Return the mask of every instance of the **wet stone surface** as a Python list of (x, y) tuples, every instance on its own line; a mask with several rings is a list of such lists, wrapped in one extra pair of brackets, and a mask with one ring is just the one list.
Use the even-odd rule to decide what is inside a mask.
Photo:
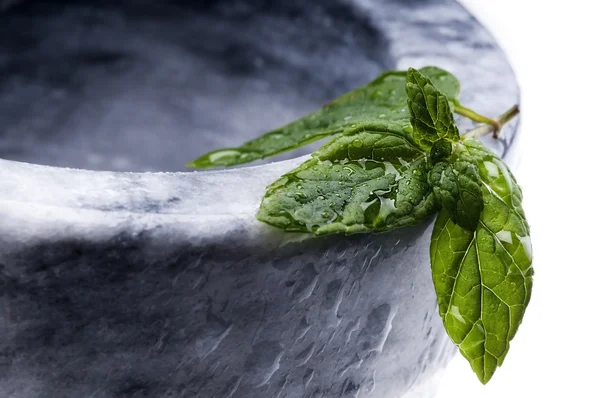
[[(518, 101), (518, 90), (506, 60), (487, 32), (462, 8), (452, 1), (287, 1), (284, 6), (258, 1), (173, 2), (125, 1), (21, 2), (0, 12), (0, 251), (0, 397), (195, 397), (236, 398), (429, 397), (435, 385), (432, 380), (455, 352), (445, 334), (437, 310), (428, 261), (430, 224), (375, 235), (301, 240), (303, 236), (277, 233), (254, 219), (265, 186), (303, 160), (298, 159), (252, 168), (196, 173), (127, 173), (74, 170), (25, 164), (13, 160), (94, 170), (174, 171), (203, 151), (235, 144), (302, 115), (389, 68), (435, 64), (454, 72), (463, 82), (462, 101), (486, 114), (499, 114)], [(508, 147), (516, 129), (514, 122), (505, 132), (505, 140), (494, 144), (500, 152)], [(290, 159), (309, 150), (285, 155)]]

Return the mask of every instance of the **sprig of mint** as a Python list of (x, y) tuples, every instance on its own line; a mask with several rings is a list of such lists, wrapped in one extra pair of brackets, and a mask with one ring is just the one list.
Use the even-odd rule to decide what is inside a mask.
[[(458, 100), (460, 85), (455, 77), (440, 68), (428, 67), (418, 70), (385, 72), (372, 82), (340, 97), (316, 112), (240, 146), (211, 152), (190, 163), (191, 167), (205, 168), (240, 164), (267, 157), (305, 145), (317, 139), (333, 135), (332, 139), (315, 152), (310, 159), (268, 186), (257, 216), (259, 220), (286, 231), (309, 232), (319, 235), (381, 232), (399, 227), (418, 224), (437, 214), (430, 245), (432, 275), (441, 317), (447, 332), (483, 384), (487, 383), (504, 360), (531, 296), (533, 270), (529, 229), (521, 204), (521, 189), (504, 161), (475, 139), (490, 132), (497, 137), (502, 127), (519, 112), (516, 106), (496, 119), (485, 117), (462, 105)], [(457, 113), (483, 124), (461, 136), (455, 123), (453, 113)]]
[[(210, 152), (189, 163), (188, 167), (209, 168), (217, 166), (229, 166), (246, 163), (272, 156), (303, 146), (320, 139), (345, 131), (353, 126), (363, 122), (382, 121), (396, 122), (404, 128), (411, 130), (410, 116), (407, 104), (408, 97), (404, 88), (407, 76), (406, 71), (387, 71), (371, 82), (336, 99), (317, 111), (287, 125), (267, 133), (236, 148), (227, 148)], [(430, 78), (443, 93), (452, 99), (458, 98), (460, 90), (459, 81), (446, 71), (433, 67), (427, 67), (420, 70), (422, 74)]]

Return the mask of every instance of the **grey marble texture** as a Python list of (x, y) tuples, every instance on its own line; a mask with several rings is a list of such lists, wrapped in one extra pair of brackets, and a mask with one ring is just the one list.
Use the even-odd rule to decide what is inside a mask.
[[(452, 1), (217, 1), (133, 1), (23, 2), (0, 12), (0, 388), (0, 397), (82, 397), (321, 398), (344, 397), (403, 398), (433, 397), (436, 378), (455, 352), (439, 320), (428, 261), (430, 224), (374, 235), (313, 239), (304, 235), (280, 233), (254, 219), (265, 186), (303, 160), (310, 147), (281, 157), (291, 160), (223, 171), (176, 173), (184, 163), (207, 150), (234, 145), (311, 111), (336, 96), (375, 77), (383, 69), (434, 64), (448, 69), (461, 78), (464, 103), (493, 116), (518, 102), (518, 90), (511, 69), (490, 35), (465, 10)], [(513, 140), (517, 123), (510, 124), (499, 142), (486, 142), (504, 155)]]

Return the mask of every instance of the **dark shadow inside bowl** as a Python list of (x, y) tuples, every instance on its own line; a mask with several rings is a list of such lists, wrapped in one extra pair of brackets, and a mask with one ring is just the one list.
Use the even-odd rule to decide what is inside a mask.
[[(383, 70), (394, 67), (385, 39), (356, 8), (339, 1), (296, 0), (283, 2), (226, 0), (214, 1), (169, 1), (165, 0), (89, 1), (22, 1), (0, 12), (0, 158), (40, 164), (100, 170), (131, 171), (185, 171), (185, 164), (205, 152), (227, 146), (234, 146), (313, 111), (331, 99), (371, 79)], [(310, 152), (309, 147), (279, 158), (289, 158)]]

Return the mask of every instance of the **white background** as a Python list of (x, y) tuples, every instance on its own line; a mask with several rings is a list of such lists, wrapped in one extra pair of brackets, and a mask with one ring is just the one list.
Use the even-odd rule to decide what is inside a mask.
[(600, 196), (598, 189), (600, 174), (600, 12), (597, 0), (461, 0), (463, 4), (486, 26), (504, 49), (513, 65), (522, 90), (522, 111), (520, 137), (517, 149), (520, 160), (514, 172), (524, 191), (524, 208), (531, 225), (535, 275), (531, 303), (504, 363), (487, 386), (481, 386), (465, 360), (459, 355), (452, 361), (440, 384), (438, 398), (600, 397), (600, 308)]

